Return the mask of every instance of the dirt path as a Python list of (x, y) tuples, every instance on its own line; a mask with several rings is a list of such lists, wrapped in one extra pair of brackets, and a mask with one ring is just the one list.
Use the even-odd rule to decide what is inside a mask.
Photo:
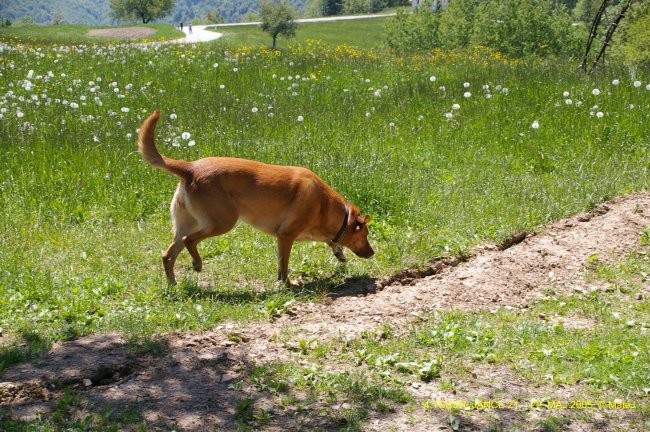
[[(544, 290), (551, 286), (558, 292), (573, 292), (594, 289), (585, 282), (585, 264), (594, 256), (605, 262), (615, 259), (638, 246), (640, 232), (650, 226), (650, 191), (626, 196), (602, 205), (592, 212), (556, 222), (537, 234), (519, 236), (511, 247), (482, 246), (465, 262), (450, 260), (432, 263), (429, 269), (421, 272), (406, 271), (398, 277), (347, 287), (323, 304), (299, 303), (276, 321), (243, 325), (229, 324), (198, 334), (167, 335), (161, 341), (164, 354), (133, 354), (119, 334), (97, 335), (54, 346), (48, 355), (36, 362), (14, 366), (0, 375), (0, 404), (10, 408), (15, 418), (31, 418), (52, 409), (63, 388), (72, 386), (82, 392), (89, 405), (122, 407), (137, 403), (143, 417), (152, 424), (173, 425), (190, 430), (231, 430), (235, 428), (234, 413), (245, 389), (232, 385), (249, 373), (252, 364), (287, 360), (300, 361), (285, 343), (278, 342), (282, 334), (298, 335), (303, 339), (359, 335), (360, 331), (377, 329), (381, 323), (403, 329), (420, 314), (441, 309), (486, 310), (500, 307), (523, 308), (544, 295)], [(401, 431), (448, 430), (431, 415), (415, 419), (412, 414), (396, 413), (371, 420), (366, 425), (366, 430), (397, 430)], [(488, 393), (504, 386), (517, 386), (525, 393), (527, 384), (503, 368), (479, 370), (475, 371), (479, 386), (474, 391)], [(328, 427), (318, 424), (318, 417), (275, 411), (274, 421), (260, 430), (311, 430)], [(420, 399), (438, 391), (433, 383), (410, 390)], [(560, 388), (558, 392), (571, 392)]]

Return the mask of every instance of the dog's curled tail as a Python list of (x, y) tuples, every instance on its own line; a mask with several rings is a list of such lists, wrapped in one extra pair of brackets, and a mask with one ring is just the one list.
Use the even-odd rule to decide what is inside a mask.
[(155, 167), (165, 170), (180, 177), (185, 178), (191, 177), (190, 163), (185, 161), (176, 160), (168, 158), (160, 154), (155, 144), (155, 129), (160, 116), (160, 110), (155, 110), (148, 118), (144, 120), (140, 127), (138, 137), (138, 148), (144, 160)]

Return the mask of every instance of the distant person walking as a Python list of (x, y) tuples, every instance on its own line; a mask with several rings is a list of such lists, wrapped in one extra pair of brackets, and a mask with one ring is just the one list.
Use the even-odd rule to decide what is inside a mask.
[(181, 21), (179, 25), (180, 30), (183, 31), (183, 22)]
[(190, 22), (188, 25), (189, 34), (192, 34), (192, 25)]

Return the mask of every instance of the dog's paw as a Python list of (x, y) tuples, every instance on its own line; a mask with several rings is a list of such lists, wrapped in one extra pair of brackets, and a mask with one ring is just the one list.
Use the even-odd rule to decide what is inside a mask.
[(192, 262), (192, 266), (195, 271), (197, 272), (201, 272), (202, 270), (202, 262)]
[(287, 288), (294, 289), (302, 287), (304, 285), (304, 281), (300, 278), (296, 279), (290, 279), (288, 278), (284, 283)]

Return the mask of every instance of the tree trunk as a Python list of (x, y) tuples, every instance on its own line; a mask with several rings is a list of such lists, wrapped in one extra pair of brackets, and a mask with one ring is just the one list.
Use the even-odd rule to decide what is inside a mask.
[(277, 34), (274, 34), (272, 37), (273, 42), (272, 43), (272, 49), (275, 50), (276, 48), (276, 44)]

